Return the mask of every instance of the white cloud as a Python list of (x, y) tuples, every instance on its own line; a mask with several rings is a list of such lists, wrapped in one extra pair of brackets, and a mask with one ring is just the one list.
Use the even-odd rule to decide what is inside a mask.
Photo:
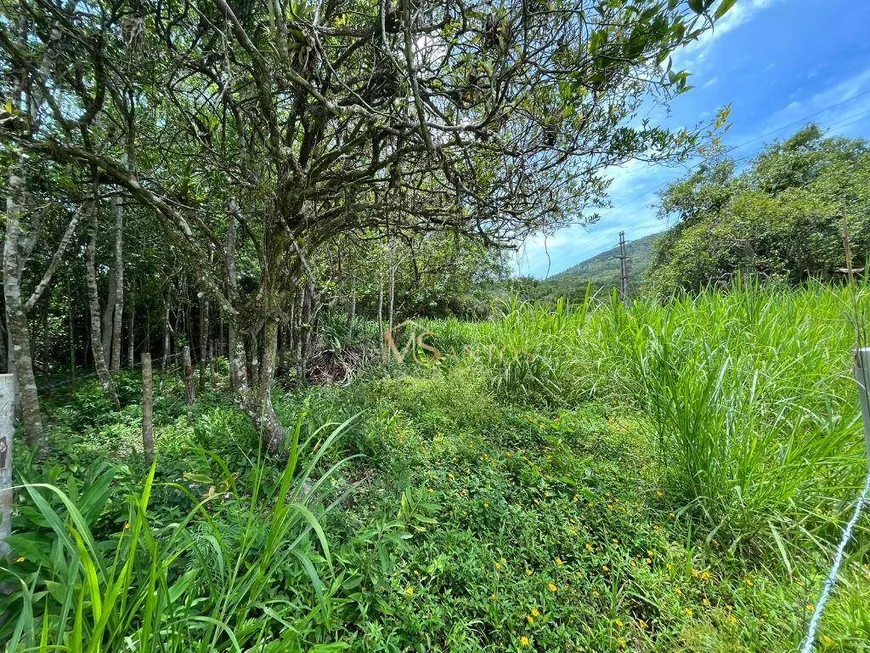
[(666, 183), (684, 174), (685, 169), (656, 166), (633, 160), (621, 166), (612, 168), (608, 174), (613, 180), (608, 193), (613, 207), (599, 211), (601, 218), (599, 222), (588, 227), (574, 225), (563, 229), (549, 236), (539, 234), (527, 239), (516, 256), (515, 267), (517, 274), (545, 277), (559, 272), (585, 259), (618, 245), (619, 232), (625, 229), (627, 239), (632, 240), (663, 230), (668, 225), (656, 217), (656, 211), (653, 205), (657, 199), (654, 193)]
[(733, 156), (744, 157), (761, 148), (765, 142), (788, 137), (806, 123), (815, 122), (830, 134), (849, 134), (861, 131), (848, 129), (860, 121), (870, 117), (870, 67), (840, 81), (833, 83), (808, 97), (792, 101), (772, 113), (751, 132), (733, 136), (734, 143), (747, 143), (747, 147), (741, 147)]

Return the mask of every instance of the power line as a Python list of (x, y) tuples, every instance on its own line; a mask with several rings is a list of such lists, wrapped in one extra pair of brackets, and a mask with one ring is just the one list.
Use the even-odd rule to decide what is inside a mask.
[[(751, 139), (730, 147), (719, 153), (705, 157), (687, 170), (687, 174), (705, 163), (735, 151), (791, 127), (802, 124), (826, 112), (854, 101), (870, 94), (868, 90), (841, 101), (829, 105), (813, 113), (769, 131)], [(824, 130), (843, 129), (866, 119), (870, 116), (870, 109), (863, 110), (832, 122), (825, 126)], [(669, 186), (673, 182), (669, 181), (635, 196), (623, 203), (607, 210), (612, 213), (645, 199)], [(614, 235), (609, 234), (600, 236), (597, 240), (586, 241), (587, 246), (591, 245), (593, 250), (611, 241)], [(621, 224), (618, 228), (623, 230), (650, 222), (650, 216), (645, 216), (637, 220)], [(524, 245), (522, 254), (517, 261), (517, 268), (522, 267), (523, 260), (530, 271), (530, 265), (527, 251)], [(756, 152), (732, 160), (738, 164), (756, 156)], [(595, 256), (614, 247), (609, 247), (591, 255)]]
[[(870, 89), (852, 97), (830, 105), (814, 113), (769, 131), (742, 143), (727, 148), (722, 152), (702, 158), (693, 168), (697, 168), (705, 163), (730, 153), (796, 125), (803, 124), (815, 117), (833, 109), (866, 96), (870, 95)], [(870, 110), (865, 110), (836, 121), (828, 125), (826, 129), (831, 129), (837, 126), (845, 127), (864, 119), (870, 114)], [(625, 207), (639, 200), (668, 186), (668, 182), (653, 189), (646, 191), (609, 210), (615, 211)], [(863, 116), (845, 125), (838, 124), (859, 115)], [(734, 160), (739, 163), (755, 155), (747, 155)]]
[[(826, 130), (837, 129), (842, 129), (867, 119), (870, 118), (870, 110), (865, 110), (833, 122), (825, 127)], [(611, 212), (621, 209), (647, 197), (669, 186), (673, 182), (666, 182), (635, 197), (619, 205), (608, 210)], [(650, 220), (649, 215), (635, 221), (621, 224), (619, 228), (622, 229), (642, 224)], [(732, 160), (736, 163), (740, 163), (753, 158), (756, 154), (750, 154)], [(710, 159), (706, 159), (696, 165), (700, 165)], [(613, 236), (606, 236), (607, 240)], [(741, 146), (735, 146), (735, 149)]]

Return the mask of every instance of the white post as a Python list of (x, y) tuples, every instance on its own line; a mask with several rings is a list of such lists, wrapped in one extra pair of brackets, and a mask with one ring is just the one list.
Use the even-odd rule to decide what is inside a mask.
[(12, 551), (6, 540), (11, 533), (11, 522), (13, 503), (12, 476), (12, 449), (15, 424), (15, 394), (16, 380), (14, 374), (0, 374), (0, 561), (4, 560)]
[(855, 350), (855, 376), (859, 390), (859, 398), (863, 420), (865, 442), (868, 454), (868, 464), (870, 464), (870, 348), (865, 347)]

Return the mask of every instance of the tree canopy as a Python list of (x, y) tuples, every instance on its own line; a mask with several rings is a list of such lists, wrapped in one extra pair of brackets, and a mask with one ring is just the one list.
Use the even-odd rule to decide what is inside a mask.
[(786, 140), (769, 145), (741, 172), (734, 160), (713, 161), (687, 177), (672, 184), (661, 193), (660, 215), (677, 219), (673, 228), (659, 241), (647, 279), (654, 291), (667, 295), (676, 288), (697, 289), (709, 283), (727, 282), (738, 270), (795, 283), (811, 277), (833, 278), (848, 273), (844, 238), (848, 238), (854, 268), (862, 267), (870, 251), (870, 149), (866, 140), (824, 136), (817, 126), (810, 125)]
[[(86, 260), (92, 350), (107, 393), (112, 394), (110, 372), (117, 367), (125, 284), (124, 239), (137, 232), (156, 258), (138, 257), (143, 271), (157, 265), (216, 307), (229, 323), (235, 385), (251, 389), (249, 406), (274, 443), (283, 437), (269, 403), (278, 331), (283, 323), (308, 343), (325, 290), (345, 286), (349, 260), (363, 261), (377, 240), (402, 240), (410, 250), (425, 246), (428, 234), (443, 234), (457, 253), (467, 241), (485, 249), (514, 247), (529, 233), (551, 230), (570, 221), (593, 220), (606, 192), (608, 167), (636, 158), (654, 161), (684, 156), (699, 145), (701, 128), (670, 130), (638, 114), (641, 106), (687, 90), (688, 72), (671, 69), (671, 53), (698, 37), (735, 3), (728, 0), (595, 0), (454, 0), (423, 2), (389, 0), (152, 1), (3, 0), (0, 40), (4, 109), (0, 129), (8, 184), (5, 292), (12, 336), (24, 348), (16, 363), (25, 388), (32, 387), (24, 308), (15, 292), (33, 248), (22, 241), (39, 236), (50, 240), (43, 213), (57, 215), (58, 229), (75, 214), (90, 226)], [(99, 336), (100, 293), (112, 307)], [(108, 253), (112, 278), (99, 263)], [(26, 390), (28, 412), (39, 411)]]

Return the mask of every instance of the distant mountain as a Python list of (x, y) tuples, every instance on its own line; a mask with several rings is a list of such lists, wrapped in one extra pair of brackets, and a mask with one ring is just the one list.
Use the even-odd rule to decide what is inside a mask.
[[(539, 301), (552, 301), (558, 298), (565, 298), (572, 302), (582, 301), (586, 295), (588, 284), (592, 284), (593, 290), (602, 289), (609, 290), (620, 287), (620, 262), (618, 258), (619, 246), (585, 260), (561, 272), (546, 279), (538, 279), (530, 277), (518, 277), (507, 281), (502, 288), (509, 295), (516, 293), (524, 300)], [(628, 242), (626, 247), (629, 260), (629, 293), (636, 293), (643, 282), (643, 277), (651, 261), (654, 245), (663, 234), (659, 233)]]
[[(619, 247), (617, 246), (583, 261), (551, 277), (555, 281), (578, 283), (585, 284), (591, 282), (593, 286), (608, 288), (619, 286), (620, 274)], [(644, 273), (648, 267), (653, 253), (653, 247), (662, 234), (658, 233), (635, 240), (628, 241), (626, 248), (629, 259), (629, 279), (630, 285), (636, 287), (641, 283)]]

